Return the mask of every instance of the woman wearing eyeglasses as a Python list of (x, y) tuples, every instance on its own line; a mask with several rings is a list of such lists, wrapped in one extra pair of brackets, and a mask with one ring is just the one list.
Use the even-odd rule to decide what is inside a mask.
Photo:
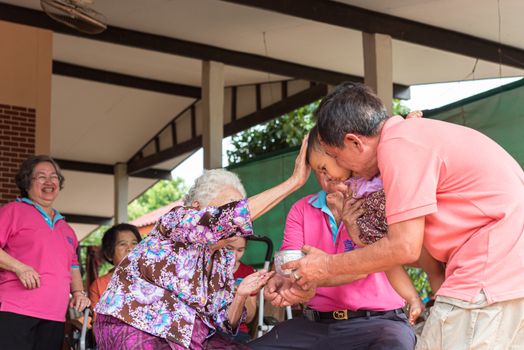
[(0, 208), (0, 349), (6, 350), (15, 349), (61, 349), (64, 336), (64, 325), (70, 292), (73, 297), (70, 305), (79, 311), (83, 310), (90, 303), (84, 291), (76, 251), (78, 241), (73, 230), (66, 222), (61, 214), (53, 208), (53, 204), (63, 186), (64, 179), (56, 162), (47, 155), (31, 156), (22, 163), (15, 179), (22, 196)]

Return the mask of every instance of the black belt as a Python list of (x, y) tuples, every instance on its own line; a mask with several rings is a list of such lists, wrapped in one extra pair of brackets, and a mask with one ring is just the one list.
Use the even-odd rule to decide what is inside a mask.
[(394, 312), (394, 313), (399, 314), (404, 313), (402, 309), (398, 309), (386, 311), (382, 311), (360, 310), (356, 311), (350, 310), (337, 310), (329, 312), (321, 312), (310, 309), (304, 309), (304, 316), (309, 319), (313, 321), (324, 320), (346, 320), (354, 318), (365, 317), (379, 316)]

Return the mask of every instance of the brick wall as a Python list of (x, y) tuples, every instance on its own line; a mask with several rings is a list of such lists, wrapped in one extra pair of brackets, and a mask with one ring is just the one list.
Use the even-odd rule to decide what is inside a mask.
[(14, 180), (15, 175), (22, 161), (35, 152), (35, 122), (36, 118), (35, 109), (16, 106), (6, 105), (0, 103), (0, 205), (11, 201), (19, 195), (19, 191)]

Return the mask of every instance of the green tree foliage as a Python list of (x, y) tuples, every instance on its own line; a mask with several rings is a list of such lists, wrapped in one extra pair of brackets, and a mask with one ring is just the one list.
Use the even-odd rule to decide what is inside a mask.
[(422, 269), (418, 268), (406, 267), (406, 270), (413, 283), (414, 286), (417, 291), (423, 302), (427, 302), (432, 294), (432, 290), (429, 284), (428, 280), (427, 275)]
[(272, 120), (264, 124), (256, 126), (237, 134), (232, 137), (231, 142), (235, 149), (227, 152), (228, 159), (230, 164), (238, 163), (255, 157), (267, 153), (299, 145), (304, 137), (314, 124), (314, 120), (313, 113), (318, 106), (318, 101), (297, 109), (278, 118)]
[(84, 239), (82, 240), (81, 245), (84, 246), (93, 246), (100, 245), (103, 234), (110, 226), (106, 225), (101, 225)]
[(180, 199), (185, 194), (188, 189), (182, 178), (177, 178), (172, 180), (161, 180), (128, 205), (128, 213), (129, 221), (133, 220), (147, 213)]
[(410, 111), (410, 108), (404, 105), (400, 99), (393, 99), (393, 106), (392, 111), (393, 109), (393, 115), (400, 115), (405, 117)]

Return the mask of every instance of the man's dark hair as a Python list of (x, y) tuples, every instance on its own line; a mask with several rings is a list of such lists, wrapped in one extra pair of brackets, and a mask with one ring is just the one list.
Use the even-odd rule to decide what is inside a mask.
[(15, 177), (15, 182), (20, 191), (21, 197), (28, 197), (28, 192), (31, 186), (33, 179), (33, 172), (35, 167), (40, 163), (44, 162), (48, 162), (52, 164), (55, 169), (57, 175), (59, 180), (59, 189), (62, 190), (65, 179), (61, 172), (59, 165), (49, 156), (45, 155), (35, 155), (30, 157), (23, 161)]
[(360, 83), (346, 82), (340, 85), (331, 93), (323, 99), (315, 113), (317, 120), (318, 132), (323, 142), (331, 146), (342, 147), (344, 138), (347, 133), (352, 133), (364, 136), (372, 136), (376, 135), (382, 122), (388, 118), (387, 112), (383, 103), (371, 89), (365, 85)]
[(142, 239), (137, 227), (131, 224), (122, 223), (113, 226), (106, 231), (103, 236), (102, 241), (102, 252), (104, 257), (108, 262), (113, 263), (112, 259), (115, 251), (115, 247), (117, 238), (119, 232), (124, 231), (131, 231), (139, 243)]

